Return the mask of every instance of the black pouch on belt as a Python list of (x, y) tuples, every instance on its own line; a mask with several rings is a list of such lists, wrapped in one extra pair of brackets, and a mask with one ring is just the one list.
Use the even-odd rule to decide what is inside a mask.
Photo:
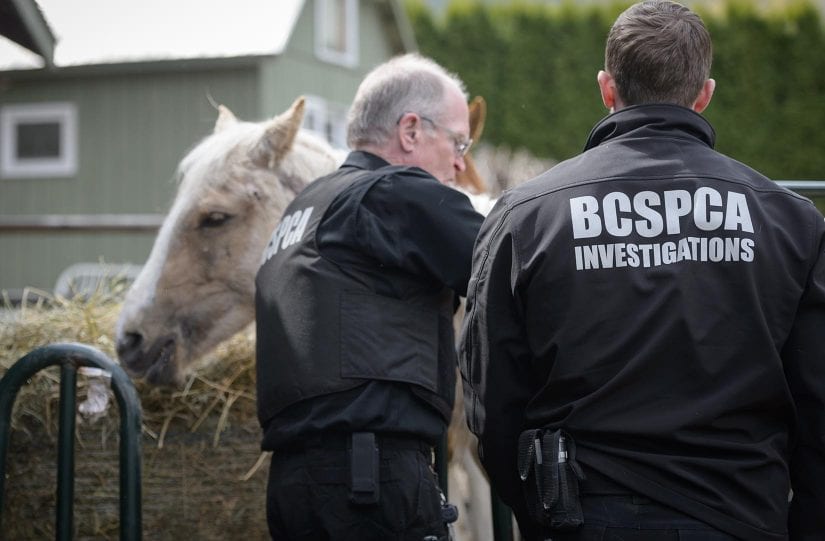
[(519, 439), (518, 467), (523, 489), (531, 516), (535, 521), (547, 528), (558, 531), (572, 530), (578, 528), (583, 522), (578, 482), (584, 479), (584, 475), (575, 458), (575, 444), (572, 438), (562, 430), (551, 431), (542, 429), (533, 429), (522, 432)]
[(379, 452), (375, 439), (375, 434), (370, 432), (360, 432), (351, 434), (350, 459), (350, 487), (349, 500), (355, 504), (363, 505), (374, 504), (379, 501)]

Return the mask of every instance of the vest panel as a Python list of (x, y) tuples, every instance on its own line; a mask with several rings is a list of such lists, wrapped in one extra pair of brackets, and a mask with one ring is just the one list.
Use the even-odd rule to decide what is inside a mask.
[[(324, 257), (319, 250), (316, 235), (326, 211), (337, 197), (361, 198), (384, 175), (399, 172), (402, 168), (386, 167), (374, 172), (346, 167), (311, 184), (288, 206), (265, 251), (263, 264), (256, 277), (257, 367), (258, 413), (262, 424), (289, 406), (303, 400), (351, 389), (371, 380), (382, 380), (409, 383), (413, 392), (435, 408), (448, 422), (453, 404), (456, 365), (451, 324), (454, 297), (451, 290), (397, 269), (338, 264)], [(377, 293), (373, 285), (379, 272), (382, 280), (401, 283), (402, 299)]]

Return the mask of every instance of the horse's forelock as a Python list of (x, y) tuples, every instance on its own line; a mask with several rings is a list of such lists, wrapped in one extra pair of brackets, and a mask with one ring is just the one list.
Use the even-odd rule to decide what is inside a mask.
[(201, 140), (180, 162), (177, 176), (179, 183), (185, 184), (195, 182), (194, 178), (204, 183), (215, 183), (219, 180), (205, 172), (220, 170), (234, 155), (246, 155), (264, 135), (264, 125), (246, 122), (239, 122), (226, 129), (208, 136)]

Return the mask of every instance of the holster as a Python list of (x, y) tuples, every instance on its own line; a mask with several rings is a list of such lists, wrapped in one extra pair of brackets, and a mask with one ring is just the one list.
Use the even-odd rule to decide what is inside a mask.
[(360, 432), (351, 434), (350, 457), (350, 489), (349, 498), (352, 503), (359, 505), (368, 505), (378, 503), (380, 495), (379, 490), (380, 485), (379, 472), (379, 450), (376, 444), (375, 434), (370, 432)]
[(531, 517), (538, 523), (548, 529), (558, 531), (572, 530), (578, 528), (583, 522), (578, 481), (583, 481), (585, 477), (575, 457), (575, 443), (568, 433), (561, 430), (530, 429), (521, 433), (519, 440), (518, 457), (518, 467), (523, 489)]

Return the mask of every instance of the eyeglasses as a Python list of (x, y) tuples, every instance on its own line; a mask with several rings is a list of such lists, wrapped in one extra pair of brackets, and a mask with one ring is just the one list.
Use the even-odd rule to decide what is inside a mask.
[(438, 129), (442, 130), (449, 136), (453, 143), (455, 152), (458, 157), (464, 157), (473, 143), (472, 138), (465, 139), (463, 136), (452, 130), (451, 130), (427, 117), (420, 115), (419, 116), (422, 120), (428, 122)]
[[(438, 129), (440, 129), (446, 133), (453, 142), (455, 154), (459, 157), (464, 157), (467, 153), (473, 143), (473, 139), (471, 138), (466, 139), (458, 133), (440, 124), (429, 118), (422, 115), (418, 115), (421, 120), (428, 122)], [(407, 112), (404, 112), (398, 120), (397, 125), (400, 121)]]

